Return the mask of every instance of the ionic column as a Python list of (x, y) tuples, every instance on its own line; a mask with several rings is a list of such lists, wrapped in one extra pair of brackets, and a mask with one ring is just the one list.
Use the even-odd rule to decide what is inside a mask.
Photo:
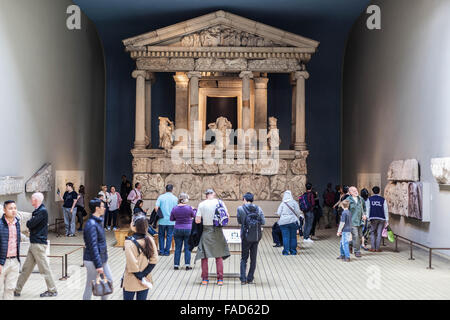
[(192, 71), (187, 73), (187, 77), (190, 79), (189, 82), (190, 91), (189, 98), (189, 107), (190, 105), (189, 112), (189, 129), (192, 139), (192, 143), (201, 143), (200, 141), (196, 141), (194, 135), (194, 123), (199, 120), (199, 80), (201, 77), (201, 72)]
[(306, 134), (305, 119), (305, 79), (309, 79), (309, 73), (306, 71), (298, 71), (294, 74), (296, 81), (296, 99), (295, 104), (296, 108), (296, 119), (295, 146), (294, 144), (295, 150), (301, 151), (306, 150), (306, 143), (305, 138)]
[(189, 95), (188, 93), (189, 79), (185, 72), (178, 72), (173, 77), (176, 83), (175, 116), (175, 121), (176, 129), (188, 129), (188, 125)]
[(146, 143), (147, 147), (151, 149), (151, 122), (152, 118), (151, 115), (151, 87), (152, 85), (155, 81), (155, 77), (154, 73), (150, 72), (147, 72), (147, 74), (145, 84), (145, 129)]
[(136, 79), (136, 106), (135, 129), (135, 138), (134, 147), (137, 149), (145, 149), (145, 106), (146, 108), (145, 101), (145, 81), (147, 74), (147, 72), (143, 70), (136, 70), (132, 72), (132, 77)]
[(296, 129), (295, 131), (296, 123), (296, 83), (295, 74), (291, 72), (290, 77), (290, 83), (292, 88), (292, 92), (291, 113), (291, 143), (290, 145), (291, 149), (295, 149)]
[(267, 91), (268, 77), (259, 77), (254, 79), (255, 87), (255, 108), (254, 112), (255, 124), (255, 130), (258, 132), (259, 129), (267, 129)]
[(253, 73), (250, 71), (242, 71), (239, 75), (240, 78), (242, 78), (242, 129), (246, 130), (250, 128), (251, 119), (250, 106), (250, 79), (253, 78)]

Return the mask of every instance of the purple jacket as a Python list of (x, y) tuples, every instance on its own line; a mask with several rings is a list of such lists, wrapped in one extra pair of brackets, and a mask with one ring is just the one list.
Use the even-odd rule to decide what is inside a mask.
[(175, 225), (174, 228), (177, 229), (191, 229), (192, 227), (192, 221), (195, 217), (195, 215), (194, 211), (192, 207), (188, 205), (182, 206), (177, 205), (172, 209), (170, 217), (170, 221), (175, 221)]

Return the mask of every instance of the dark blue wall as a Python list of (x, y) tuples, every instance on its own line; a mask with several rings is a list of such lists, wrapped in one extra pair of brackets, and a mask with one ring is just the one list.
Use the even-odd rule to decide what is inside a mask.
[[(134, 141), (135, 111), (135, 80), (130, 76), (135, 67), (134, 62), (124, 50), (121, 40), (156, 29), (221, 9), (319, 41), (319, 49), (306, 67), (311, 76), (306, 82), (306, 110), (307, 141), (310, 154), (308, 163), (309, 179), (322, 191), (328, 181), (340, 182), (340, 139), (341, 71), (344, 49), (348, 33), (354, 21), (367, 6), (368, 0), (343, 0), (338, 7), (335, 1), (326, 0), (314, 1), (309, 0), (293, 1), (260, 1), (252, 7), (249, 1), (230, 6), (238, 1), (224, 1), (225, 6), (219, 6), (218, 1), (214, 1), (215, 7), (211, 7), (202, 2), (154, 1), (156, 6), (149, 8), (149, 2), (124, 1), (119, 3), (115, 0), (109, 2), (109, 6), (103, 1), (76, 0), (86, 14), (96, 22), (105, 49), (107, 92), (106, 98), (107, 108), (106, 121), (105, 180), (107, 184), (119, 184), (121, 173), (131, 177), (131, 150)], [(288, 75), (278, 74), (269, 74), (268, 101), (268, 115), (278, 117), (283, 149), (290, 146), (291, 91)], [(157, 73), (157, 80), (152, 89), (152, 143), (155, 147), (158, 142), (158, 116), (163, 115), (174, 119), (175, 91), (172, 74)], [(132, 13), (121, 15), (130, 3), (134, 4)], [(137, 2), (142, 4), (142, 11), (138, 10)], [(167, 7), (169, 2), (178, 6)], [(318, 3), (327, 4), (318, 8)]]

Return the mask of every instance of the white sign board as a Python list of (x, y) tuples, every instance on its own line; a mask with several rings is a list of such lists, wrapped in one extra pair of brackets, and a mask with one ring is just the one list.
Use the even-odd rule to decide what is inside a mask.
[(233, 243), (240, 244), (241, 242), (240, 233), (240, 229), (223, 229), (223, 233), (226, 239), (227, 243)]
[(59, 189), (61, 193), (61, 197), (62, 196), (66, 190), (66, 183), (71, 182), (74, 184), (75, 191), (78, 192), (78, 189), (80, 185), (84, 185), (85, 181), (85, 171), (61, 171), (57, 170), (56, 172), (55, 170), (55, 201), (57, 202), (61, 200), (57, 194), (57, 190)]

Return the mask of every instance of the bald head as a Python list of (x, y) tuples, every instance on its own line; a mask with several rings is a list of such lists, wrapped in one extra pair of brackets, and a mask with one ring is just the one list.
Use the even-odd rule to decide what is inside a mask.
[(31, 202), (33, 207), (37, 209), (42, 204), (44, 199), (44, 195), (42, 193), (38, 192), (36, 193), (34, 193), (31, 197)]
[(349, 188), (349, 192), (351, 196), (356, 197), (358, 196), (358, 191), (356, 187), (353, 186)]

